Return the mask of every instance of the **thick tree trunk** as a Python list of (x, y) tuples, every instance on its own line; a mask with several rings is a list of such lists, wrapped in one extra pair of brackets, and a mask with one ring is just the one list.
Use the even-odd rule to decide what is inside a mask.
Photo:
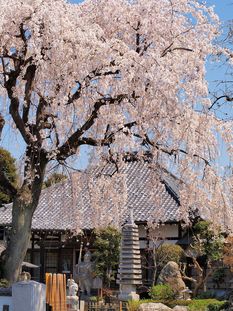
[(21, 266), (25, 256), (28, 248), (31, 235), (31, 226), (32, 218), (35, 207), (32, 206), (32, 204), (27, 204), (21, 196), (15, 199), (13, 204), (12, 221), (12, 227), (9, 244), (8, 245), (5, 258), (4, 271), (4, 277), (11, 283), (15, 282), (18, 278), (19, 274), (21, 270)]
[[(6, 253), (3, 259), (3, 273), (5, 278), (11, 283), (17, 281), (21, 268), (22, 263), (25, 257), (31, 236), (31, 227), (33, 214), (37, 207), (39, 200), (43, 183), (45, 170), (47, 163), (46, 158), (41, 152), (39, 157), (35, 158), (40, 160), (37, 170), (37, 176), (34, 176), (34, 180), (29, 183), (26, 178), (25, 181), (21, 189), (18, 191), (13, 203), (12, 216), (12, 226), (10, 236), (10, 240), (7, 246)], [(31, 177), (35, 173), (35, 169), (31, 169)], [(31, 167), (35, 167), (35, 162), (31, 165)]]

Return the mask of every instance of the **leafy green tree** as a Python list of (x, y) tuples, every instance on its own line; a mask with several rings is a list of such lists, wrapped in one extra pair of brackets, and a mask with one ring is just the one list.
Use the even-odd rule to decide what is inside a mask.
[(170, 261), (175, 261), (178, 265), (184, 255), (184, 251), (183, 250), (179, 245), (171, 244), (162, 244), (157, 250), (157, 262), (160, 270)]
[(8, 151), (2, 148), (0, 148), (0, 166), (1, 172), (0, 177), (3, 181), (0, 185), (0, 205), (8, 203), (12, 201), (13, 197), (13, 192), (9, 191), (9, 187), (14, 186), (16, 186), (17, 182), (17, 169), (15, 164), (15, 160)]
[(221, 259), (223, 254), (224, 240), (223, 234), (221, 233), (220, 228), (215, 228), (215, 231), (213, 228), (211, 222), (207, 221), (200, 221), (193, 227), (194, 237), (194, 244), (196, 249), (201, 253), (207, 257), (207, 260), (210, 260), (215, 261)]
[(194, 282), (195, 286), (193, 293), (195, 297), (199, 290), (202, 286), (204, 289), (206, 292), (206, 283), (208, 278), (214, 273), (215, 269), (214, 263), (222, 259), (223, 258), (224, 242), (224, 236), (220, 229), (221, 228), (213, 228), (212, 223), (208, 221), (198, 221), (193, 227), (193, 240), (188, 251), (186, 251), (186, 255), (192, 258), (195, 270), (196, 270), (196, 278), (194, 279), (190, 278), (190, 280)]
[(67, 179), (67, 176), (60, 173), (54, 173), (50, 175), (44, 183), (43, 188), (45, 188), (49, 187), (66, 179)]
[(112, 227), (108, 226), (107, 228), (96, 230), (96, 238), (93, 246), (95, 250), (93, 254), (95, 261), (95, 274), (103, 279), (104, 286), (110, 287), (110, 283), (114, 279), (119, 261), (121, 235), (118, 230)]
[(151, 283), (153, 287), (156, 283), (157, 278), (162, 269), (169, 261), (173, 261), (179, 264), (179, 263), (184, 255), (184, 251), (183, 250), (179, 245), (169, 244), (165, 243), (166, 237), (165, 239), (164, 232), (160, 226), (159, 230), (149, 229), (149, 233), (148, 238), (150, 242), (149, 245), (151, 246), (147, 249), (149, 256), (150, 260), (146, 266), (143, 267), (146, 268), (152, 271)]

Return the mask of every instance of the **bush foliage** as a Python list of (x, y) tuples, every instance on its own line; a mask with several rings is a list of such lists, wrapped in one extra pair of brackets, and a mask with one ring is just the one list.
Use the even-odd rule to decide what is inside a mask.
[(173, 262), (179, 263), (184, 256), (184, 252), (182, 248), (178, 245), (168, 244), (164, 244), (160, 246), (157, 251), (157, 263), (159, 266), (160, 270), (170, 261), (175, 261)]
[(152, 299), (161, 300), (170, 300), (174, 299), (175, 294), (174, 293), (174, 292), (170, 286), (166, 284), (167, 285), (158, 285), (151, 287), (150, 292), (149, 290), (149, 295)]
[(128, 311), (138, 311), (139, 307), (142, 303), (162, 303), (166, 305), (171, 308), (173, 308), (178, 305), (181, 306), (187, 306), (189, 311), (216, 311), (225, 310), (223, 309), (227, 307), (227, 302), (223, 301), (219, 301), (215, 299), (203, 299), (183, 300), (169, 300), (171, 301), (161, 300), (148, 299), (146, 300), (132, 301), (128, 301)]

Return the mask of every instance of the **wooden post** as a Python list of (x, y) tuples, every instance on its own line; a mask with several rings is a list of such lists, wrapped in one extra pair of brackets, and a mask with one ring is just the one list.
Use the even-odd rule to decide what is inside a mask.
[(44, 282), (44, 278), (45, 266), (45, 251), (44, 242), (41, 242), (40, 247), (40, 282)]
[(52, 274), (50, 273), (46, 273), (45, 278), (46, 276), (46, 300), (47, 304), (51, 304), (52, 298)]
[(50, 305), (51, 306), (53, 311), (67, 311), (66, 298), (66, 275), (64, 274), (56, 274), (46, 273), (45, 278), (46, 276), (46, 303)]
[(66, 276), (67, 275), (63, 274), (63, 281), (64, 295), (64, 304), (65, 308), (64, 306), (64, 311), (67, 311), (67, 307), (66, 294)]
[(55, 311), (61, 311), (61, 300), (60, 293), (61, 289), (60, 274), (58, 274), (56, 275), (57, 279), (57, 283), (56, 294), (56, 300), (57, 310)]
[(58, 275), (54, 274), (52, 276), (52, 295), (51, 304), (53, 308), (53, 311), (57, 311), (57, 307), (56, 303), (57, 299), (57, 276)]

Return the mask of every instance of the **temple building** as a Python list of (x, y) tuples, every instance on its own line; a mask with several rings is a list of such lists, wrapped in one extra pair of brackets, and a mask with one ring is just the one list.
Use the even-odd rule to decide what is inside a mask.
[[(161, 224), (158, 235), (168, 243), (179, 243), (183, 238), (184, 233), (181, 228), (182, 220), (180, 210), (178, 190), (179, 182), (175, 177), (164, 170), (156, 171), (149, 161), (130, 159), (118, 167), (113, 163), (108, 163), (103, 167), (90, 170), (86, 172), (75, 172), (67, 179), (48, 188), (43, 189), (38, 206), (34, 214), (32, 224), (32, 237), (25, 260), (39, 266), (39, 268), (30, 271), (33, 279), (43, 281), (46, 272), (56, 273), (60, 272), (65, 273), (69, 276), (74, 273), (74, 268), (78, 261), (80, 246), (80, 242), (91, 251), (94, 237), (92, 229), (98, 226), (104, 226), (111, 225), (119, 228), (127, 222), (132, 208), (135, 222), (138, 226), (140, 250), (142, 256), (142, 275), (143, 284), (150, 284), (151, 278), (150, 269), (144, 269), (143, 267), (148, 266), (150, 259), (147, 251), (151, 246), (152, 242), (148, 236), (148, 224)], [(11, 205), (0, 208), (0, 245), (2, 249), (7, 241), (11, 223)]]

